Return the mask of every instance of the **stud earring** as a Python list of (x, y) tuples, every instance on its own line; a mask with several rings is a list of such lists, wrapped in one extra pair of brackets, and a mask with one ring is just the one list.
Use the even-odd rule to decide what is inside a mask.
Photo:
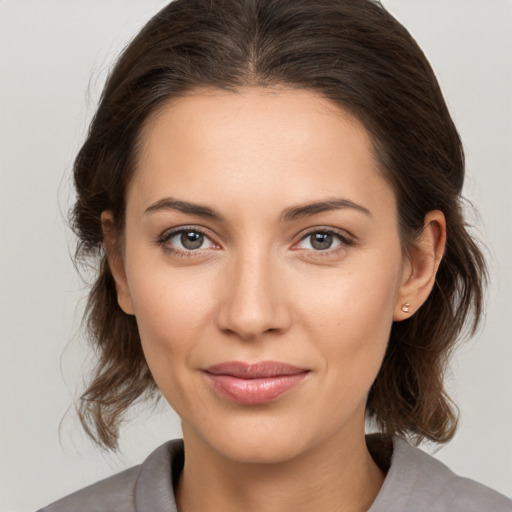
[(404, 303), (401, 307), (402, 311), (406, 313), (409, 313), (410, 307), (410, 303)]

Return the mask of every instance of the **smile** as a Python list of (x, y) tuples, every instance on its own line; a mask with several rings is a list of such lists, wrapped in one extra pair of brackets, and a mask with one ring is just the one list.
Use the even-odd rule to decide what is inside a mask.
[(278, 362), (267, 361), (254, 364), (240, 362), (228, 362), (215, 365), (204, 370), (205, 375), (215, 391), (224, 398), (237, 403), (247, 405), (255, 405), (268, 403), (282, 396), (297, 387), (310, 372), (310, 370)]

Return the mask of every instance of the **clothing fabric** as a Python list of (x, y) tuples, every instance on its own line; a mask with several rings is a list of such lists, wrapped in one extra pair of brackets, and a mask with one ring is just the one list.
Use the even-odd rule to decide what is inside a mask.
[[(419, 449), (411, 446), (402, 438), (393, 438), (392, 445), (379, 436), (367, 436), (368, 447), (376, 463), (387, 472), (384, 483), (376, 499), (368, 512), (512, 512), (512, 500), (495, 491), (472, 480), (458, 476), (442, 463)], [(166, 443), (158, 448), (141, 464), (76, 492), (40, 510), (41, 512), (177, 512), (173, 488), (182, 470), (184, 459), (184, 449), (182, 440), (174, 440)]]

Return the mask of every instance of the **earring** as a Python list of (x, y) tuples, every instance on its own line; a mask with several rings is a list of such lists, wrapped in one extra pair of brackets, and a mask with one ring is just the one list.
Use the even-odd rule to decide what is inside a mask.
[(402, 311), (406, 313), (409, 313), (410, 305), (410, 303), (404, 303), (401, 307)]

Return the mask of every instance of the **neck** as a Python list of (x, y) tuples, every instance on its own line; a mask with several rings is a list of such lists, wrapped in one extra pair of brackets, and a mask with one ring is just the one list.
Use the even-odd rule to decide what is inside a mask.
[(213, 512), (233, 512), (243, 510), (247, 512), (300, 512), (313, 510), (362, 512), (367, 511), (376, 497), (384, 480), (384, 476), (373, 460), (366, 446), (363, 432), (356, 441), (351, 435), (350, 443), (335, 439), (329, 440), (290, 460), (265, 464), (258, 464), (235, 461), (226, 458), (205, 443), (187, 438), (184, 431), (185, 449), (185, 465), (176, 490), (176, 498), (179, 512), (195, 512), (207, 510)]

